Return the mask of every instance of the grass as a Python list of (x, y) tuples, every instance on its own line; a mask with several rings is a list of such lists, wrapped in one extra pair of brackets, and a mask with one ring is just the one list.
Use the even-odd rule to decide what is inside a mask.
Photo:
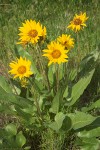
[[(55, 39), (60, 35), (63, 33), (71, 34), (74, 39), (75, 37), (75, 48), (71, 51), (70, 58), (69, 62), (71, 67), (76, 67), (74, 66), (75, 62), (75, 59), (78, 58), (76, 51), (78, 46), (78, 43), (80, 43), (80, 51), (81, 59), (89, 53), (97, 48), (99, 44), (100, 34), (100, 19), (99, 15), (100, 13), (100, 9), (99, 0), (54, 0), (23, 0), (1, 0), (0, 5), (0, 29), (1, 27), (0, 37), (1, 41), (0, 42), (0, 59), (2, 63), (0, 69), (1, 71), (3, 62), (5, 66), (8, 66), (8, 62), (13, 58), (15, 54), (15, 50), (17, 46), (18, 38), (18, 33), (19, 33), (18, 29), (26, 19), (33, 19), (37, 21), (39, 21), (44, 25), (46, 26), (47, 30), (47, 37), (49, 41), (51, 41)], [(66, 28), (71, 20), (75, 14), (81, 12), (79, 11), (86, 12), (89, 18), (87, 22), (87, 28), (83, 28), (85, 29), (79, 33), (80, 38), (77, 42), (77, 37), (75, 33)], [(63, 142), (65, 141), (60, 141), (60, 139), (56, 139), (56, 135), (51, 131), (47, 131), (49, 132), (43, 134), (42, 137), (41, 149), (44, 150), (59, 150), (59, 145), (57, 141)], [(53, 147), (49, 147), (49, 139), (51, 139), (51, 146)], [(64, 146), (63, 150), (67, 149)], [(57, 147), (58, 144), (58, 149)], [(54, 148), (56, 147), (57, 149)]]
[[(1, 2), (0, 7), (1, 12), (0, 19), (0, 25), (1, 29), (0, 38), (1, 40), (0, 44), (1, 50), (0, 55), (1, 57), (7, 55), (7, 59), (9, 57), (9, 53), (14, 53), (14, 49), (18, 40), (18, 29), (26, 19), (35, 19), (36, 21), (40, 21), (41, 23), (47, 27), (47, 34), (49, 41), (53, 40), (57, 37), (63, 33), (71, 33), (76, 40), (76, 37), (74, 33), (70, 31), (66, 28), (69, 23), (69, 22), (73, 17), (75, 13), (79, 13), (80, 11), (85, 12), (86, 12), (89, 17), (89, 19), (87, 22), (87, 28), (84, 29), (80, 34), (80, 47), (82, 55), (85, 55), (90, 51), (94, 50), (99, 43), (100, 34), (99, 33), (100, 29), (99, 28), (99, 21), (100, 23), (99, 16), (100, 11), (99, 6), (99, 1), (91, 0), (88, 1), (88, 3), (85, 1), (76, 1), (70, 0), (72, 1), (66, 0), (54, 0), (56, 1), (50, 0), (52, 1), (44, 0), (31, 0), (27, 1), (23, 0), (13, 1), (8, 0)], [(75, 50), (73, 50), (72, 55), (75, 55)]]

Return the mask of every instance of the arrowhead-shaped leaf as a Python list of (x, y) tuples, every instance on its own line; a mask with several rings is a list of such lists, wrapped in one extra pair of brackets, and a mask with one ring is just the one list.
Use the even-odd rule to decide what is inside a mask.
[(95, 70), (94, 68), (93, 70), (84, 76), (72, 87), (71, 100), (70, 102), (69, 100), (68, 106), (72, 106), (79, 98), (83, 93), (86, 88), (90, 82), (92, 77)]

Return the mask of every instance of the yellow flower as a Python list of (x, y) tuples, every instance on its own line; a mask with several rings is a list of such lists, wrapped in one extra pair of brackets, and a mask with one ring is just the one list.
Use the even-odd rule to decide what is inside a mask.
[(49, 61), (48, 66), (52, 64), (53, 63), (59, 63), (57, 64), (63, 63), (69, 61), (65, 58), (68, 58), (67, 54), (68, 52), (68, 50), (65, 50), (64, 47), (65, 46), (63, 46), (57, 42), (51, 42), (48, 46), (47, 44), (48, 49), (45, 49), (42, 51), (46, 53), (42, 55), (45, 56), (49, 59)]
[(66, 49), (70, 49), (74, 47), (74, 39), (69, 36), (71, 35), (64, 34), (63, 33), (61, 37), (60, 35), (57, 39)]
[(88, 18), (87, 16), (86, 18), (86, 13), (81, 14), (83, 13), (81, 11), (80, 15), (75, 14), (75, 16), (72, 21), (71, 21), (69, 26), (66, 28), (71, 28), (71, 29), (76, 31), (74, 32), (76, 32), (82, 29), (82, 27), (84, 27), (85, 26), (86, 28), (86, 24), (85, 23)]
[(26, 20), (25, 23), (22, 24), (23, 26), (19, 28), (20, 34), (19, 32), (20, 39), (19, 37), (20, 42), (17, 43), (19, 44), (23, 44), (30, 43), (35, 44), (39, 41), (40, 37), (45, 36), (46, 36), (46, 32), (44, 32), (44, 28), (46, 27), (42, 28), (42, 24), (41, 26), (40, 22), (37, 23), (33, 20), (28, 21), (30, 20)]
[(28, 77), (33, 74), (31, 70), (30, 69), (31, 65), (31, 61), (30, 60), (26, 60), (26, 58), (23, 59), (21, 56), (19, 59), (17, 57), (17, 61), (12, 61), (9, 65), (11, 69), (9, 72), (10, 73), (14, 75), (14, 78), (19, 77), (21, 79), (24, 77)]

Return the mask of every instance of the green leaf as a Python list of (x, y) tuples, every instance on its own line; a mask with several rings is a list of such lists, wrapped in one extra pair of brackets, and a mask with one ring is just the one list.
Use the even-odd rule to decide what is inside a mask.
[(91, 138), (94, 137), (99, 137), (100, 135), (100, 117), (96, 117), (96, 119), (90, 124), (80, 129), (82, 130), (79, 132), (78, 131), (78, 136), (81, 137)]
[(33, 82), (33, 87), (34, 85), (35, 90), (37, 90), (37, 92), (41, 94), (41, 93), (43, 89), (43, 84), (40, 84), (40, 81), (37, 81), (36, 78)]
[(63, 64), (60, 64), (59, 67), (59, 71), (60, 69), (59, 74), (59, 80), (60, 80), (64, 77), (64, 73)]
[(18, 146), (18, 147), (22, 147), (26, 142), (26, 138), (25, 137), (22, 133), (22, 131), (20, 131), (16, 136), (16, 142)]
[(100, 142), (98, 139), (94, 138), (83, 138), (79, 137), (81, 138), (77, 138), (75, 142), (75, 146), (76, 145), (82, 150), (99, 150)]
[(70, 130), (72, 127), (72, 122), (70, 118), (71, 117), (65, 116), (65, 120), (64, 118), (61, 128), (61, 130), (65, 131), (65, 132)]
[(1, 103), (0, 106), (0, 112), (4, 112), (4, 113), (12, 115), (16, 115), (16, 113), (15, 109), (13, 105), (5, 104)]
[(32, 116), (33, 115), (26, 112), (22, 109), (17, 106), (15, 106), (15, 108), (17, 112), (18, 115), (26, 120), (29, 120)]
[(5, 91), (8, 93), (12, 93), (12, 91), (9, 84), (7, 83), (6, 79), (2, 76), (0, 76), (0, 88), (1, 86), (4, 90)]
[(55, 117), (55, 121), (50, 124), (49, 127), (56, 131), (59, 131), (60, 129), (64, 131), (67, 131), (71, 129), (71, 124), (72, 126), (71, 121), (71, 119), (67, 116), (61, 112), (57, 113)]
[[(63, 96), (65, 99), (68, 95), (68, 86), (67, 86), (64, 92)], [(67, 100), (68, 102), (68, 99)]]
[(84, 76), (72, 87), (71, 100), (70, 102), (69, 100), (68, 106), (72, 106), (79, 98), (83, 93), (86, 88), (90, 82), (92, 77), (95, 70), (94, 68), (93, 70)]
[(30, 150), (31, 148), (31, 146), (28, 146), (23, 149), (25, 150)]
[(98, 143), (95, 145), (87, 145), (81, 146), (81, 150), (99, 150), (99, 146)]
[(54, 130), (58, 131), (61, 127), (64, 119), (65, 117), (65, 115), (61, 112), (60, 112), (56, 114), (55, 118), (55, 122), (53, 122), (48, 126)]
[(90, 69), (95, 67), (96, 61), (98, 61), (99, 57), (100, 54), (99, 49), (95, 49), (97, 50), (90, 52), (90, 54), (86, 55), (81, 62), (80, 68), (81, 66), (82, 70), (81, 71), (83, 75), (83, 72), (86, 72), (90, 70)]
[(57, 128), (60, 129), (62, 125), (64, 118), (65, 120), (65, 116), (62, 112), (58, 112), (60, 113), (57, 113), (55, 117), (55, 121), (57, 124)]
[(81, 145), (81, 150), (99, 150), (99, 148), (100, 144), (98, 139), (94, 138), (82, 138), (82, 144), (81, 142), (82, 147)]
[(89, 111), (93, 109), (100, 108), (100, 99), (98, 100), (95, 102), (94, 101), (92, 105), (91, 103), (91, 106), (83, 108), (82, 111), (87, 112), (85, 111)]
[(49, 126), (50, 128), (56, 131), (60, 130), (59, 129), (56, 122), (52, 122)]
[(5, 129), (9, 135), (16, 135), (17, 133), (17, 129), (15, 125), (11, 123), (12, 124), (8, 124), (5, 128)]
[(91, 130), (85, 131), (87, 130), (79, 132), (77, 134), (78, 137), (86, 137), (86, 138), (99, 137), (100, 135), (100, 127), (96, 127), (98, 128), (95, 128)]
[(92, 123), (92, 122), (97, 118), (92, 116), (92, 115), (85, 113), (77, 111), (75, 112), (77, 113), (73, 113), (66, 115), (71, 118), (72, 122), (72, 128), (75, 130), (83, 127)]
[(51, 84), (53, 84), (53, 79), (54, 81), (53, 77), (53, 73), (52, 66), (51, 64), (50, 67), (48, 69), (48, 77)]
[(62, 92), (60, 88), (57, 93), (52, 102), (52, 103), (51, 107), (49, 111), (56, 114), (57, 112), (58, 114), (59, 108), (59, 101), (61, 101), (60, 96), (61, 98), (61, 94)]
[(0, 100), (8, 103), (8, 102), (14, 104), (16, 104), (22, 107), (28, 107), (28, 106), (33, 104), (30, 100), (16, 95), (11, 93), (7, 93), (1, 86), (0, 89)]
[(19, 96), (21, 92), (21, 89), (14, 85), (13, 86), (14, 88), (12, 90), (15, 95), (17, 93)]
[(69, 76), (69, 80), (73, 81), (75, 78), (77, 74), (77, 70), (73, 68), (70, 72)]

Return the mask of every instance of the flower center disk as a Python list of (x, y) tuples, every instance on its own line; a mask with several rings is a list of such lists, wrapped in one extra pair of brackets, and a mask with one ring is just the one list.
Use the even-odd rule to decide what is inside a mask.
[(75, 25), (79, 25), (83, 22), (79, 19), (75, 19), (74, 22)]
[(54, 50), (52, 53), (52, 57), (55, 58), (59, 58), (61, 56), (61, 52), (58, 50)]
[(17, 71), (18, 71), (19, 74), (24, 74), (26, 71), (26, 67), (24, 66), (20, 66)]
[(31, 38), (35, 38), (38, 34), (39, 33), (35, 30), (30, 30), (28, 34)]

